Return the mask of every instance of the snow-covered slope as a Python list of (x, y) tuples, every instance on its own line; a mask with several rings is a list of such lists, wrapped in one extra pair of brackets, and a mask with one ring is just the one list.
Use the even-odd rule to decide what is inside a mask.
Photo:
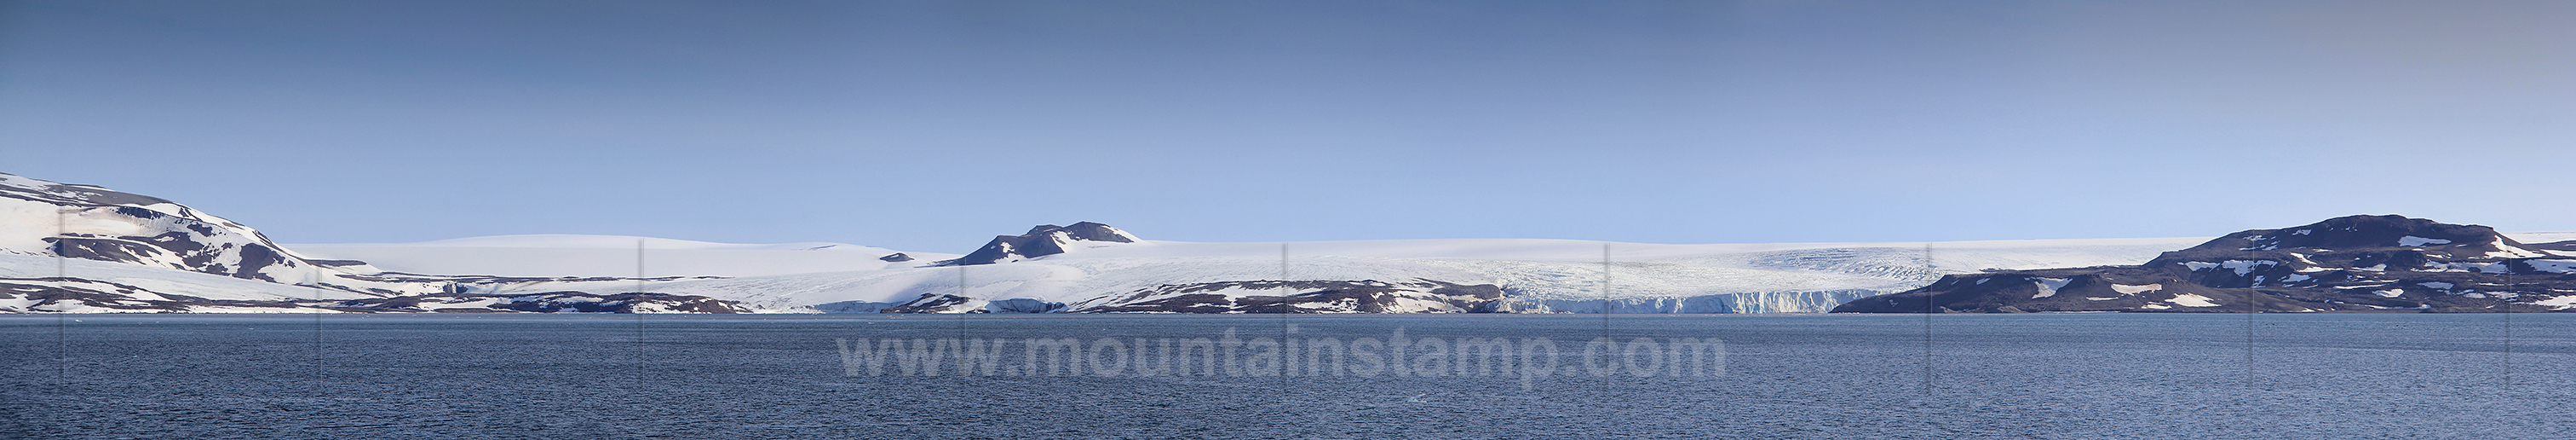
[(86, 298), (94, 301), (66, 301), (59, 307), (45, 307), (39, 310), (88, 313), (126, 311), (259, 312), (277, 311), (309, 312), (315, 309), (295, 307), (233, 307), (214, 305), (171, 307), (167, 304), (150, 304), (146, 302), (171, 300), (163, 294), (218, 300), (258, 301), (339, 300), (370, 297), (350, 292), (315, 288), (143, 265), (80, 259), (60, 259), (49, 255), (0, 254), (0, 284), (10, 285), (6, 290), (0, 290), (0, 312), (23, 312), (38, 304), (43, 289), (70, 284), (69, 288), (120, 294), (127, 298)]
[(447, 284), (392, 282), (360, 276), (375, 271), (362, 265), (321, 264), (274, 244), (255, 229), (166, 200), (86, 185), (69, 185), (0, 173), (0, 225), (0, 254), (52, 256), (127, 264), (276, 283), (319, 285), (326, 289), (381, 296), (433, 292), (444, 289)]
[(0, 221), (11, 226), (0, 230), (0, 252), (27, 255), (48, 255), (59, 253), (74, 258), (108, 261), (229, 276), (246, 279), (276, 281), (285, 278), (304, 278), (313, 267), (246, 226), (161, 199), (115, 191), (93, 186), (61, 184), (0, 173)]
[[(280, 247), (250, 227), (159, 198), (121, 192), (95, 186), (64, 184), (0, 173), (0, 312), (215, 312), (342, 311), (386, 312), (431, 311), (419, 304), (491, 303), (481, 307), (445, 308), (478, 311), (668, 311), (727, 313), (747, 310), (729, 303), (703, 298), (652, 294), (602, 295), (560, 290), (608, 285), (635, 286), (638, 280), (606, 278), (455, 276), (388, 273), (360, 262), (313, 258)], [(509, 289), (557, 289), (552, 291), (502, 293)]]

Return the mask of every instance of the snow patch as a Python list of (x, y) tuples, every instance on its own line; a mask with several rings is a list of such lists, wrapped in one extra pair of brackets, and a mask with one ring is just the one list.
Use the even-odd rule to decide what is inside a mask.
[(2470, 272), (2470, 270), (2461, 267), (2461, 263), (2426, 262), (2418, 271), (2425, 272)]
[(2040, 291), (2031, 298), (2041, 298), (2055, 295), (2059, 289), (2061, 289), (2071, 281), (2069, 279), (2055, 278), (2045, 278), (2036, 277), (2028, 279), (2034, 282)]
[(2164, 287), (2160, 284), (2136, 285), (2131, 285), (2113, 284), (2112, 289), (2123, 294), (2135, 294), (2147, 292), (2159, 291)]
[(2263, 265), (2278, 266), (2282, 262), (2270, 260), (2228, 260), (2219, 264), (2220, 267), (2234, 269), (2235, 273), (2241, 276), (2249, 274), (2253, 271), (2256, 266)]
[(2449, 240), (2425, 238), (2412, 236), (2406, 236), (2399, 239), (2398, 244), (2404, 247), (2421, 247), (2429, 244), (2433, 245), (2448, 244), (2453, 242)]
[(2178, 305), (2189, 307), (2214, 307), (2219, 305), (2207, 297), (2195, 294), (2178, 294), (2173, 299), (2167, 300), (2167, 302)]
[(2533, 258), (2550, 256), (2546, 254), (2506, 244), (2503, 237), (2499, 236), (2490, 244), (2498, 251), (2487, 252), (2486, 256), (2492, 258)]

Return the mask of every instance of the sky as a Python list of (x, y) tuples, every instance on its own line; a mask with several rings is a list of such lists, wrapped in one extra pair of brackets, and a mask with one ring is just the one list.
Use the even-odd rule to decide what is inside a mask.
[(1233, 242), (1447, 238), (1552, 238), (1654, 243), (1841, 242), (2212, 236), (2359, 214), (2397, 214), (2518, 231), (2576, 230), (2576, 32), (2576, 2), (2148, 2), (896, 1), (0, 1), (0, 172), (163, 197), (249, 225), (281, 243), (385, 243), (510, 234), (613, 234), (741, 243), (827, 241), (958, 254), (1037, 224), (1108, 223), (1154, 240)]

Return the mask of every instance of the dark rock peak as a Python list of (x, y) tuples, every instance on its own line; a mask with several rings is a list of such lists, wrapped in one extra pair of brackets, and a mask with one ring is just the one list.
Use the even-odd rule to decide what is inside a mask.
[(2483, 251), (2498, 251), (2497, 245), (2518, 247), (2518, 243), (2486, 226), (2438, 223), (2432, 220), (2412, 218), (2395, 215), (2359, 215), (2330, 219), (2309, 225), (2279, 229), (2242, 231), (2184, 251), (2237, 251), (2299, 249), (2353, 250), (2386, 248), (2476, 249)]
[(1034, 227), (1026, 234), (1015, 236), (997, 236), (981, 248), (961, 258), (937, 262), (941, 266), (976, 265), (1010, 261), (1064, 253), (1071, 250), (1067, 246), (1079, 242), (1133, 243), (1139, 241), (1136, 237), (1126, 232), (1104, 224), (1089, 222), (1079, 222), (1070, 226), (1042, 225)]
[(915, 259), (904, 253), (895, 253), (880, 257), (880, 261), (895, 262), (901, 262), (912, 261)]
[[(2430, 220), (2391, 215), (2342, 217), (2299, 227), (2237, 232), (2191, 248), (2164, 253), (2144, 266), (2205, 271), (2193, 280), (2217, 287), (2252, 287), (2266, 274), (2272, 280), (2280, 280), (2297, 272), (2313, 272), (2318, 268), (2368, 268), (2406, 270), (2443, 267), (2447, 264), (2477, 262), (2492, 263), (2512, 259), (2550, 256), (2498, 233), (2488, 226), (2438, 223)], [(2211, 264), (2225, 266), (2229, 270), (2206, 272)], [(2205, 275), (2223, 275), (2224, 282)]]

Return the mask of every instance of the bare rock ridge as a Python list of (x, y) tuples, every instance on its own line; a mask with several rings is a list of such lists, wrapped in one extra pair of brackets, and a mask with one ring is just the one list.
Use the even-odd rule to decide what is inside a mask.
[(948, 294), (922, 294), (914, 300), (874, 310), (879, 313), (1198, 313), (1479, 313), (1510, 312), (1502, 288), (1491, 284), (1467, 285), (1423, 279), (1399, 282), (1368, 280), (1268, 280), (1211, 282), (1162, 285), (1119, 294), (1102, 296), (1070, 304), (1021, 299), (991, 301)]
[(571, 291), (528, 294), (437, 294), (340, 301), (329, 306), (334, 309), (359, 312), (380, 311), (425, 311), (447, 313), (531, 312), (536, 313), (580, 312), (585, 313), (706, 313), (719, 314), (752, 313), (751, 309), (732, 302), (697, 296), (629, 292), (605, 295)]
[(1089, 222), (1079, 222), (1069, 226), (1039, 225), (1022, 235), (1010, 236), (997, 236), (981, 248), (958, 259), (939, 261), (936, 266), (980, 265), (1027, 260), (1033, 258), (1064, 253), (1107, 243), (1135, 243), (1141, 240), (1131, 234), (1104, 224)]
[(2341, 217), (2294, 228), (2240, 231), (2191, 248), (2167, 252), (2143, 265), (2007, 271), (1946, 276), (1930, 285), (1899, 293), (1862, 298), (1835, 308), (1834, 312), (1885, 313), (2021, 312), (2082, 311), (2243, 313), (2252, 312), (2405, 311), (2438, 312), (2544, 312), (2576, 309), (2576, 250), (2576, 241), (2525, 245), (2484, 226), (2449, 224), (2394, 215)]
[(1069, 311), (1087, 313), (1481, 313), (1502, 311), (1503, 289), (1492, 284), (1466, 285), (1423, 279), (1403, 282), (1314, 280), (1271, 281), (1237, 281), (1165, 285), (1120, 295), (1105, 296), (1071, 305)]

